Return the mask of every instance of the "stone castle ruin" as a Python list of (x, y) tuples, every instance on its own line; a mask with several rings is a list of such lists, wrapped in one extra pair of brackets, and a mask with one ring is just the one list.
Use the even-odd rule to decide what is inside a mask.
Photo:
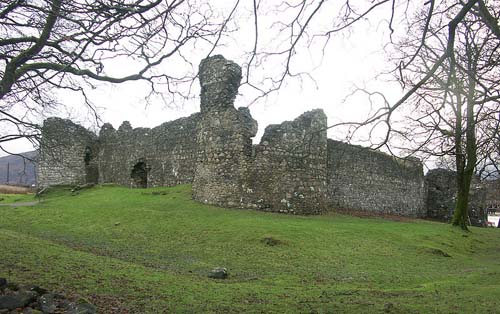
[(191, 183), (193, 199), (215, 205), (296, 214), (320, 214), (331, 208), (337, 209), (369, 211), (378, 214), (393, 214), (415, 217), (425, 217), (434, 210), (428, 208), (428, 183), (424, 177), (422, 163), (416, 159), (399, 159), (377, 151), (332, 140), (326, 137), (327, 119), (322, 110), (308, 111), (294, 120), (267, 127), (259, 144), (253, 146), (252, 139), (257, 134), (257, 124), (246, 107), (236, 109), (233, 105), (241, 79), (241, 67), (218, 55), (203, 60), (200, 65), (201, 103), (199, 113), (160, 125), (154, 128), (134, 128), (126, 121), (116, 130), (109, 124), (104, 124), (97, 135), (68, 120), (53, 118), (45, 120), (42, 130), (38, 179), (39, 186), (97, 183), (114, 183), (126, 186), (143, 188)]

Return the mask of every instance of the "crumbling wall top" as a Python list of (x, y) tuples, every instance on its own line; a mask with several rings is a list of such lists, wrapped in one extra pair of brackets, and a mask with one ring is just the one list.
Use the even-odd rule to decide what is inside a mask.
[(111, 124), (103, 124), (98, 138), (91, 132), (66, 120), (52, 118), (46, 121), (43, 131), (43, 141), (41, 158), (39, 180), (45, 184), (100, 182), (110, 182), (139, 187), (166, 186), (193, 182), (193, 198), (206, 203), (296, 214), (314, 214), (324, 212), (329, 204), (339, 207), (419, 216), (424, 209), (425, 186), (421, 161), (415, 159), (407, 160), (398, 159), (379, 152), (327, 139), (327, 117), (321, 109), (306, 112), (294, 120), (267, 126), (259, 145), (252, 145), (252, 139), (257, 133), (257, 125), (248, 108), (233, 108), (242, 77), (241, 66), (216, 54), (201, 61), (199, 68), (201, 95), (200, 112), (153, 128), (133, 128), (127, 120), (115, 130)]
[(215, 109), (223, 109), (228, 107), (232, 107), (237, 94), (242, 76), (241, 67), (235, 63), (226, 59), (220, 55), (215, 55), (202, 60), (199, 67), (199, 76), (201, 88), (201, 100), (200, 109), (201, 113)]
[(118, 129), (119, 132), (128, 132), (133, 130), (133, 129), (129, 121), (123, 121), (119, 128)]
[(101, 128), (99, 132), (99, 138), (104, 138), (112, 134), (116, 131), (113, 126), (109, 123), (104, 123)]
[(265, 142), (269, 145), (278, 147), (285, 145), (291, 145), (294, 147), (302, 147), (307, 146), (309, 142), (312, 138), (317, 136), (319, 132), (325, 133), (323, 137), (326, 142), (326, 137), (327, 117), (322, 109), (316, 109), (304, 113), (292, 121), (286, 121), (280, 124), (268, 125), (261, 140), (261, 144)]

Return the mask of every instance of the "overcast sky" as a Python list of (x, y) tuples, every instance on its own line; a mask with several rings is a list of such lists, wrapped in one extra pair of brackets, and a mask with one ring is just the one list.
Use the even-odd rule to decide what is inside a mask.
[[(302, 81), (291, 79), (277, 92), (272, 94), (266, 99), (250, 105), (250, 111), (259, 124), (259, 131), (254, 142), (258, 142), (266, 126), (295, 118), (305, 111), (320, 108), (324, 110), (331, 124), (343, 121), (359, 121), (368, 113), (370, 106), (365, 97), (361, 97), (345, 99), (356, 85), (384, 91), (394, 101), (400, 94), (399, 88), (396, 84), (375, 79), (376, 75), (391, 66), (387, 62), (387, 56), (382, 50), (383, 39), (387, 36), (388, 29), (375, 19), (361, 23), (348, 34), (344, 34), (334, 37), (323, 54), (317, 49), (303, 50), (298, 61), (302, 62), (315, 81), (307, 80)], [(90, 92), (95, 104), (99, 107), (99, 112), (102, 122), (110, 122), (116, 129), (125, 120), (130, 121), (133, 127), (154, 127), (164, 122), (176, 119), (199, 111), (199, 99), (195, 98), (181, 105), (166, 104), (158, 99), (149, 104), (144, 101), (148, 86), (140, 82), (129, 82), (118, 85), (105, 84)], [(71, 95), (61, 94), (61, 100), (68, 106), (57, 112), (48, 112), (46, 116), (53, 115), (67, 117), (88, 127), (96, 127), (85, 108), (81, 106), (81, 100)], [(251, 44), (251, 29), (242, 28), (239, 34), (232, 38), (233, 42), (214, 51), (238, 62), (238, 55)], [(239, 91), (235, 106), (248, 106), (255, 92), (244, 86)], [(5, 147), (12, 152), (21, 152), (33, 149), (30, 143), (20, 141), (9, 143)], [(113, 65), (116, 71), (126, 73), (132, 71), (129, 67), (131, 63), (121, 59)], [(341, 130), (331, 129), (328, 137), (342, 139), (344, 135)], [(273, 71), (273, 63), (263, 65), (267, 71)], [(195, 94), (200, 93), (197, 85), (193, 90)], [(261, 29), (260, 33), (265, 33), (265, 29)]]

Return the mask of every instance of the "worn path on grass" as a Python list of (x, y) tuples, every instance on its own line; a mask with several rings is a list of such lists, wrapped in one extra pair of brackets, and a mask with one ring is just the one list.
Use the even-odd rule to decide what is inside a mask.
[(28, 202), (21, 202), (6, 204), (0, 204), (0, 206), (20, 207), (23, 206), (34, 206), (40, 203), (39, 201), (32, 201)]

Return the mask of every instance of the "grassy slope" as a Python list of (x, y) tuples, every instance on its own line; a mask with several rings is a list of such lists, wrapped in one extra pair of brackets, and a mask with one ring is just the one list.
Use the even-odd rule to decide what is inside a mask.
[[(115, 312), (148, 313), (383, 313), (390, 307), (390, 313), (500, 313), (500, 229), (473, 229), (471, 233), (463, 233), (444, 224), (428, 222), (396, 222), (379, 219), (364, 219), (338, 215), (328, 215), (317, 217), (300, 217), (239, 210), (230, 210), (203, 205), (190, 201), (190, 186), (143, 190), (132, 190), (120, 187), (100, 186), (71, 197), (67, 191), (55, 192), (43, 203), (34, 207), (0, 207), (0, 275), (21, 282), (31, 282), (59, 291), (76, 291), (104, 308), (115, 307)], [(228, 267), (231, 277), (223, 282), (206, 278), (207, 270), (219, 266)], [(270, 246), (261, 241), (267, 236), (283, 241), (278, 245)], [(164, 191), (166, 195), (152, 195), (152, 191)], [(444, 251), (452, 257), (442, 256)]]
[(34, 195), (35, 194), (4, 194), (0, 193), (0, 205), (3, 204), (9, 204), (21, 202), (30, 202), (37, 201), (37, 200)]

